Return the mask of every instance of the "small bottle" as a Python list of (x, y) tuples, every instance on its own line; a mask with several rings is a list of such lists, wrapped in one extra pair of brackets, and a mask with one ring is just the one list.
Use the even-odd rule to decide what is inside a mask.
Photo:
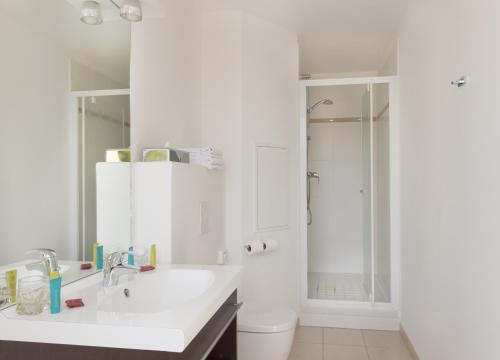
[(17, 293), (17, 269), (13, 269), (13, 270), (6, 271), (5, 276), (6, 274), (6, 279), (8, 292), (9, 296), (9, 302), (12, 304), (16, 303)]
[(156, 267), (157, 265), (157, 253), (156, 244), (152, 244), (150, 247), (150, 265)]
[(129, 246), (128, 252), (129, 250), (128, 259), (128, 265), (135, 265), (134, 254), (133, 255), (134, 249), (134, 247), (133, 246)]
[(97, 245), (96, 248), (96, 269), (98, 270), (102, 270), (103, 268), (103, 245)]
[(49, 280), (50, 286), (50, 310), (51, 314), (55, 314), (60, 313), (61, 309), (61, 290), (62, 278), (59, 273), (60, 272), (55, 271), (50, 274)]
[(97, 264), (97, 248), (99, 244), (96, 242), (94, 242), (92, 248), (92, 254), (93, 256), (92, 261), (94, 266), (98, 265)]

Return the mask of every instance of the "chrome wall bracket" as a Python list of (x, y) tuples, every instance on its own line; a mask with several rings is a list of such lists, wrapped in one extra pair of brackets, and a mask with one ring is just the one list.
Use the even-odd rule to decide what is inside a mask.
[(458, 88), (462, 87), (468, 83), (469, 81), (469, 77), (467, 76), (463, 76), (457, 80), (453, 81), (451, 81), (451, 85), (453, 86), (457, 86)]

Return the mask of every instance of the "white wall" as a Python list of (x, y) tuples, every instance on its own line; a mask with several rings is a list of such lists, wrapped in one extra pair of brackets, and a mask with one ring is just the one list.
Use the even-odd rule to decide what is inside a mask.
[[(279, 27), (240, 12), (212, 12), (204, 15), (203, 24), (203, 142), (212, 144), (223, 150), (226, 161), (226, 241), (231, 263), (244, 265), (242, 296), (245, 301), (253, 301), (284, 304), (298, 307), (297, 281), (298, 277), (297, 242), (297, 176), (294, 166), (297, 154), (297, 106), (298, 48), (296, 35)], [(289, 147), (290, 159), (290, 200), (289, 229), (262, 233), (255, 233), (254, 190), (254, 146), (258, 143), (282, 145)], [(256, 238), (275, 238), (280, 244), (278, 251), (250, 258), (242, 255), (244, 242)]]
[[(499, 286), (500, 222), (500, 170), (498, 157), (500, 153), (498, 105), (498, 82), (500, 75), (500, 42), (498, 42), (500, 2), (485, 0), (472, 1), (464, 0), (424, 0), (413, 3), (403, 23), (400, 40), (402, 185), (402, 324), (423, 360), (455, 359), (459, 360), (500, 358), (498, 343), (498, 330), (500, 326)], [(463, 74), (469, 74), (472, 82), (461, 89), (450, 86), (450, 82)]]
[(167, 141), (174, 147), (190, 147), (199, 145), (201, 122), (201, 21), (198, 0), (177, 1), (168, 0), (164, 2), (164, 17), (159, 19), (145, 19), (141, 22), (132, 25), (131, 55), (131, 116), (132, 120), (131, 131), (131, 148), (138, 159), (144, 147), (164, 146)]
[[(298, 152), (298, 58), (298, 43), (296, 34), (272, 24), (249, 15), (244, 15), (242, 39), (243, 49), (243, 94), (243, 155), (242, 159), (243, 169), (243, 241), (258, 238), (274, 238), (280, 245), (279, 250), (261, 257), (244, 257), (243, 294), (247, 301), (273, 303), (297, 307), (298, 291), (298, 259), (297, 250), (298, 234), (297, 223), (298, 175), (296, 167)], [(256, 234), (254, 228), (255, 221), (254, 202), (254, 147), (255, 143), (275, 144), (287, 146), (289, 150), (289, 193), (288, 205), (290, 210), (289, 219), (289, 229)]]
[(394, 40), (390, 47), (385, 61), (381, 67), (378, 72), (380, 76), (387, 76), (398, 75), (399, 71), (399, 44), (398, 40)]
[(70, 174), (68, 154), (70, 137), (67, 119), (67, 93), (69, 89), (69, 59), (62, 45), (51, 38), (13, 17), (6, 16), (0, 24), (0, 41), (2, 45), (2, 56), (0, 56), (0, 67), (2, 71), (2, 85), (0, 89), (0, 103), (2, 109), (0, 139), (0, 159), (2, 166), (0, 181), (0, 263), (12, 262), (23, 258), (25, 251), (43, 246), (55, 249), (61, 259), (70, 259), (77, 242), (75, 229), (70, 228), (71, 219), (68, 210), (70, 206), (70, 195), (69, 182)]
[(116, 89), (124, 89), (129, 88), (129, 84), (126, 82), (119, 82), (112, 79), (107, 75), (95, 70), (84, 64), (72, 59), (71, 62), (71, 90), (74, 91), (95, 90)]
[(242, 183), (242, 143), (243, 139), (242, 108), (242, 39), (242, 14), (237, 12), (215, 12), (204, 14), (202, 20), (202, 140), (203, 144), (214, 144), (224, 155), (224, 212), (225, 220), (224, 235), (228, 252), (228, 264), (242, 265), (242, 237), (243, 208), (241, 203)]

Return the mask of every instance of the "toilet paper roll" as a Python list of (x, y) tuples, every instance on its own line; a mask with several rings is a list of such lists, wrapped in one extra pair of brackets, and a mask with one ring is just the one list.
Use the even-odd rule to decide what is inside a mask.
[(278, 244), (276, 240), (272, 239), (266, 239), (268, 240), (264, 240), (265, 248), (265, 250), (266, 252), (275, 250), (278, 248)]
[(254, 241), (250, 241), (244, 246), (245, 250), (248, 255), (253, 255), (261, 253), (265, 251), (265, 249), (264, 242), (259, 240), (252, 240)]
[(245, 246), (246, 253), (251, 256), (252, 255), (259, 254), (259, 253), (272, 251), (278, 248), (278, 244), (276, 240), (270, 239), (266, 240), (255, 240), (248, 242)]

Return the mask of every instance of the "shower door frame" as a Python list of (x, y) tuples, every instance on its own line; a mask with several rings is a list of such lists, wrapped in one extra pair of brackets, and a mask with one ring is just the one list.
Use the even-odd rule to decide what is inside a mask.
[[(70, 120), (70, 130), (69, 128), (71, 142), (69, 152), (69, 157), (72, 165), (70, 171), (71, 186), (70, 186), (72, 195), (70, 201), (70, 206), (74, 223), (70, 225), (75, 231), (74, 245), (71, 250), (72, 258), (85, 262), (85, 240), (81, 241), (85, 236), (85, 232), (84, 228), (86, 221), (84, 211), (80, 220), (80, 209), (85, 207), (85, 200), (80, 201), (80, 191), (85, 188), (85, 157), (80, 151), (80, 145), (84, 147), (85, 139), (85, 133), (80, 131), (80, 125), (85, 122), (86, 118), (85, 111), (85, 99), (93, 97), (120, 96), (131, 96), (130, 88), (123, 88), (119, 89), (91, 90), (74, 91), (70, 91), (68, 98), (68, 116)], [(81, 116), (78, 111), (79, 104), (83, 110)]]
[[(385, 330), (399, 330), (400, 288), (400, 175), (399, 110), (399, 76), (376, 76), (375, 77), (299, 80), (299, 190), (299, 237), (300, 277), (299, 281), (301, 313), (300, 320), (302, 325), (316, 326), (376, 329)], [(387, 84), (389, 88), (389, 159), (390, 169), (389, 173), (390, 185), (390, 246), (391, 284), (390, 302), (386, 303), (375, 302), (375, 297), (373, 292), (369, 302), (334, 300), (310, 299), (308, 295), (307, 202), (306, 196), (307, 148), (307, 88), (312, 87), (352, 85), (365, 85), (369, 86), (371, 100), (370, 109), (371, 126), (373, 126), (373, 87), (377, 84)], [(371, 216), (372, 222), (371, 251), (372, 261), (371, 266), (372, 290), (375, 284), (374, 239), (373, 229), (374, 213), (372, 209)], [(373, 152), (373, 133), (370, 147)], [(373, 185), (373, 168), (370, 176)]]

